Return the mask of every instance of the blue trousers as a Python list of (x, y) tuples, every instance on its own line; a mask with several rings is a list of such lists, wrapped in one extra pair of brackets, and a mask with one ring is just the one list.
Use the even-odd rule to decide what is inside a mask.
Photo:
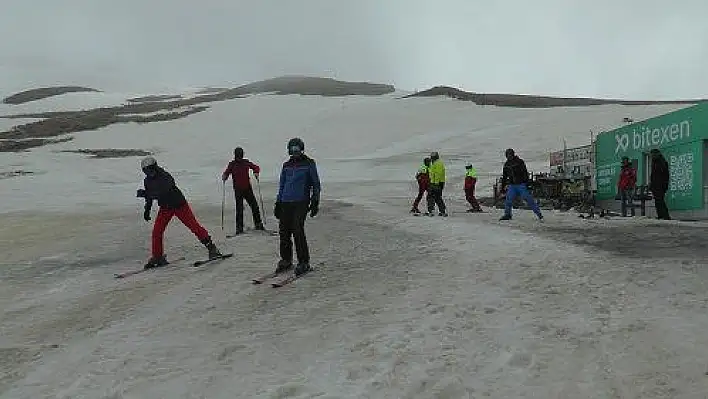
[(525, 200), (529, 206), (537, 216), (541, 216), (541, 212), (536, 201), (534, 199), (528, 189), (526, 184), (518, 184), (516, 185), (509, 185), (507, 189), (506, 197), (505, 202), (505, 215), (511, 216), (512, 209), (512, 205), (514, 200), (517, 196), (521, 196)]

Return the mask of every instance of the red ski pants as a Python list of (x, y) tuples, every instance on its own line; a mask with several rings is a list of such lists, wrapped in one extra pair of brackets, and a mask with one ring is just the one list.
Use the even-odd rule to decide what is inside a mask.
[(465, 195), (467, 202), (471, 205), (472, 209), (479, 210), (481, 209), (479, 204), (475, 196), (475, 189), (474, 185), (470, 187), (465, 189)]
[(171, 209), (160, 207), (153, 227), (152, 236), (152, 257), (159, 257), (164, 254), (163, 243), (164, 232), (173, 216), (175, 216), (201, 241), (209, 236), (207, 231), (196, 219), (189, 205), (187, 203), (176, 209)]

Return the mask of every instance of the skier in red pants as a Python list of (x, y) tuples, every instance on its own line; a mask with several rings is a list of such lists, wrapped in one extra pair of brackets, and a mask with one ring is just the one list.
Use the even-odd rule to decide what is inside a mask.
[(464, 183), (464, 190), (466, 199), (471, 207), (471, 208), (466, 211), (470, 213), (477, 212), (483, 212), (475, 196), (475, 188), (477, 180), (477, 173), (475, 168), (470, 163), (466, 167), (466, 173)]
[[(410, 213), (417, 214), (421, 213), (418, 208), (419, 204), (422, 199), (423, 195), (428, 191), (429, 185), (429, 178), (428, 169), (430, 165), (431, 159), (426, 157), (423, 162), (423, 163), (417, 172), (415, 177), (418, 184), (418, 193), (413, 203)], [(430, 201), (430, 198), (427, 199)]]
[(160, 207), (152, 230), (152, 257), (144, 267), (147, 269), (166, 265), (169, 263), (164, 256), (163, 243), (164, 231), (173, 216), (177, 216), (182, 223), (191, 231), (208, 250), (208, 255), (210, 259), (221, 257), (220, 252), (212, 241), (208, 232), (196, 219), (181, 190), (177, 187), (173, 178), (169, 173), (159, 166), (153, 157), (147, 157), (141, 161), (141, 167), (146, 176), (144, 180), (144, 189), (139, 189), (136, 196), (145, 198), (144, 212), (143, 216), (146, 221), (151, 220), (150, 213), (153, 200), (157, 200)]

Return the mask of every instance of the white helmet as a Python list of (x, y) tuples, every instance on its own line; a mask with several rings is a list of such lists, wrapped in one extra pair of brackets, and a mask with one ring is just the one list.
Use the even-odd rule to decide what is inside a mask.
[(157, 164), (157, 162), (154, 157), (150, 156), (149, 156), (142, 159), (141, 164), (141, 168), (144, 169), (146, 168)]

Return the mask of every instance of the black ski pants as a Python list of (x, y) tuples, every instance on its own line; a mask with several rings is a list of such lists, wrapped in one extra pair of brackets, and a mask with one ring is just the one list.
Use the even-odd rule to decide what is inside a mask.
[(259, 226), (262, 222), (259, 207), (251, 186), (250, 185), (245, 189), (234, 189), (236, 208), (236, 228), (238, 231), (243, 230), (244, 224), (244, 200), (246, 201), (251, 209), (252, 213), (254, 226)]
[(433, 185), (432, 184), (429, 188), (427, 200), (427, 209), (429, 213), (433, 213), (436, 204), (440, 213), (446, 213), (446, 206), (442, 197), (443, 193), (444, 183), (441, 184)]
[(310, 259), (309, 250), (304, 228), (305, 221), (308, 211), (309, 201), (303, 201), (299, 202), (284, 202), (280, 204), (281, 209), (279, 221), (280, 253), (281, 260), (292, 262), (293, 256), (293, 239), (297, 255), (298, 263), (309, 263)]
[(652, 190), (652, 194), (654, 198), (656, 211), (658, 219), (670, 220), (670, 217), (667, 205), (665, 201), (665, 191), (661, 190)]

